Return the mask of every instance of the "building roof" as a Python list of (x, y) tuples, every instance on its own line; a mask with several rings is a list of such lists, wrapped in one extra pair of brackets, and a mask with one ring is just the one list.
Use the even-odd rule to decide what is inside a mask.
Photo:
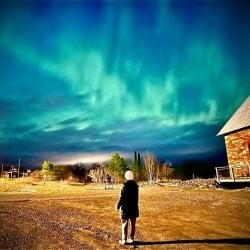
[(236, 131), (244, 129), (250, 127), (250, 96), (248, 96), (248, 97), (233, 115), (219, 132), (217, 135), (223, 135), (232, 133)]

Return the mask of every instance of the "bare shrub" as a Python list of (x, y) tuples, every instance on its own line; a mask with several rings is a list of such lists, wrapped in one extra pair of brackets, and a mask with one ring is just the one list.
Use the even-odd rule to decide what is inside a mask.
[(34, 171), (30, 173), (30, 176), (34, 182), (38, 182), (42, 180), (42, 176), (39, 170), (34, 170)]

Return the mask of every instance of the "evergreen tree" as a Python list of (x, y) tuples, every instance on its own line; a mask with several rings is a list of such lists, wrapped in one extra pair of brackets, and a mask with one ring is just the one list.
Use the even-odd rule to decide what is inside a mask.
[(42, 165), (41, 175), (43, 176), (44, 184), (46, 180), (52, 180), (54, 178), (55, 174), (55, 172), (53, 164), (49, 161), (44, 161)]
[(108, 165), (108, 172), (117, 179), (123, 179), (125, 171), (128, 169), (128, 165), (125, 159), (122, 157), (117, 153), (114, 153)]
[(140, 153), (137, 154), (136, 150), (134, 153), (134, 159), (131, 164), (131, 169), (135, 174), (135, 178), (137, 181), (142, 180), (143, 176), (143, 167), (141, 163), (140, 157)]

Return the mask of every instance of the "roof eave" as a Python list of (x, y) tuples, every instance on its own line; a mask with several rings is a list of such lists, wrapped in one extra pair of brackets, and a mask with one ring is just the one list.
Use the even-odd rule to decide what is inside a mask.
[(239, 132), (243, 130), (248, 129), (250, 128), (250, 126), (245, 126), (247, 127), (243, 127), (236, 130), (229, 131), (223, 132), (222, 130), (224, 129), (220, 130), (220, 132), (215, 136), (224, 136), (234, 133)]

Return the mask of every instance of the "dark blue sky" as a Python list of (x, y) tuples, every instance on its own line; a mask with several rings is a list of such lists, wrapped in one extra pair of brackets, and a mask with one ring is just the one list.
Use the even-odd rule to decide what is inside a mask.
[(0, 94), (0, 162), (11, 164), (17, 163), (19, 156), (23, 164), (39, 166), (43, 160), (51, 160), (54, 164), (59, 163), (98, 161), (109, 159), (111, 154), (118, 152), (125, 156), (133, 156), (133, 151), (152, 152), (159, 158), (176, 162), (185, 158), (225, 159), (224, 137), (215, 137), (219, 130), (248, 96), (250, 91), (250, 5), (245, 1), (204, 1), (22, 1), (0, 1)]

